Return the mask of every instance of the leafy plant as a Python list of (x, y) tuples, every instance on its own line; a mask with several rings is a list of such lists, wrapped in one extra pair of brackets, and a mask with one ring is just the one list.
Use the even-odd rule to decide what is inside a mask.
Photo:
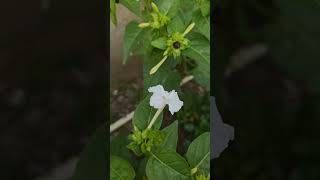
[(202, 134), (203, 132), (210, 131), (210, 116), (209, 118), (210, 112), (210, 103), (208, 100), (210, 97), (208, 92), (202, 95), (197, 94), (189, 92), (183, 94), (182, 98), (184, 99), (185, 104), (183, 109), (177, 113), (177, 118), (180, 122), (180, 126), (183, 127), (184, 131), (184, 142), (183, 142), (186, 147), (188, 147), (193, 139), (198, 136)]
[[(135, 168), (127, 159), (118, 156), (111, 156), (110, 164), (112, 172), (110, 177), (112, 180), (119, 179), (124, 179), (128, 180), (137, 178), (142, 168), (143, 178), (153, 180), (161, 180), (165, 179), (172, 180), (210, 180), (209, 164), (210, 158), (210, 136), (209, 132), (202, 133), (195, 139), (191, 143), (185, 155), (180, 154), (176, 151), (178, 140), (178, 120), (174, 121), (168, 126), (163, 128), (164, 111), (168, 110), (173, 117), (184, 105), (183, 99), (180, 100), (179, 95), (181, 90), (179, 89), (182, 76), (192, 75), (197, 83), (209, 92), (210, 85), (209, 81), (210, 71), (210, 0), (143, 0), (121, 0), (118, 2), (126, 7), (132, 12), (141, 18), (141, 22), (132, 21), (127, 25), (124, 36), (124, 47), (123, 64), (127, 63), (129, 56), (133, 54), (140, 55), (143, 60), (143, 67), (144, 87), (143, 98), (136, 108), (132, 122), (133, 130), (129, 137), (129, 142), (126, 147), (133, 153), (136, 159), (144, 159), (144, 163), (140, 163), (139, 169)], [(111, 1), (111, 20), (116, 26), (116, 1)]]

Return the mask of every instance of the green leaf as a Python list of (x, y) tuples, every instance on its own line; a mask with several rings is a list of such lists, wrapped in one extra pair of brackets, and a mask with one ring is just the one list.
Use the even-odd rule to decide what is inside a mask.
[(144, 175), (145, 177), (145, 173), (146, 165), (148, 160), (147, 157), (142, 157), (144, 158), (138, 161), (138, 166), (135, 168), (137, 169), (136, 172), (136, 177), (135, 179), (139, 180), (143, 180)]
[(160, 53), (149, 56), (144, 58), (143, 71), (144, 69), (144, 96), (149, 93), (148, 92), (148, 88), (154, 86), (161, 84), (167, 92), (168, 91), (174, 90), (178, 91), (180, 86), (181, 78), (179, 74), (173, 69), (176, 63), (178, 63), (178, 60), (169, 57), (162, 65), (155, 74), (151, 75), (149, 75), (149, 73), (150, 69), (156, 65), (163, 58), (162, 53), (163, 55), (163, 51), (160, 52)]
[(128, 56), (132, 51), (135, 47), (139, 41), (140, 40), (142, 39), (144, 34), (145, 34), (146, 30), (138, 27), (138, 23), (134, 21), (131, 21), (126, 27), (126, 29), (124, 35), (124, 54), (123, 63), (125, 64), (127, 61)]
[(134, 0), (120, 0), (119, 2), (132, 12), (138, 16), (141, 17), (140, 5), (140, 1)]
[(187, 56), (190, 58), (195, 60), (197, 64), (197, 66), (192, 72), (197, 82), (208, 90), (210, 89), (210, 43), (205, 37), (198, 33), (191, 33), (189, 38), (191, 42), (191, 45), (187, 49), (183, 51), (183, 55)]
[(175, 121), (172, 123), (167, 127), (161, 130), (165, 133), (165, 139), (161, 147), (171, 149), (176, 150), (178, 138), (178, 121)]
[(115, 0), (110, 0), (110, 14), (111, 20), (114, 25), (117, 25), (117, 20), (116, 11), (117, 13), (116, 8), (116, 4)]
[[(148, 93), (148, 88), (154, 86), (161, 84), (164, 88), (166, 91), (177, 90), (175, 91), (179, 90), (179, 84), (181, 80), (181, 78), (179, 74), (175, 71), (170, 69), (165, 69), (167, 70), (159, 70), (154, 74), (150, 76), (149, 73), (145, 76), (144, 84), (145, 84), (144, 88), (144, 92), (145, 94)], [(159, 69), (164, 69), (164, 67), (160, 67)], [(148, 73), (149, 71), (151, 69), (148, 69)], [(168, 60), (170, 60), (169, 58)]]
[(190, 23), (192, 19), (192, 16), (194, 12), (194, 11), (200, 9), (194, 4), (194, 0), (188, 1), (188, 0), (181, 3), (180, 10), (179, 9), (180, 14), (183, 14), (183, 18), (185, 23), (187, 24), (191, 24)]
[(190, 178), (190, 168), (188, 164), (185, 159), (173, 150), (169, 149), (164, 149), (156, 153), (151, 153), (151, 155), (147, 163), (146, 170), (146, 172), (148, 179), (153, 180), (189, 180)]
[(184, 22), (181, 14), (179, 12), (170, 22), (167, 27), (167, 30), (170, 35), (171, 35), (176, 32), (181, 32), (181, 33), (185, 30), (186, 26)]
[(108, 156), (107, 149), (107, 136), (109, 132), (107, 132), (107, 127), (104, 127), (97, 130), (97, 131), (90, 141), (81, 154), (81, 156), (76, 168), (75, 172), (71, 180), (81, 180), (102, 179), (106, 179), (108, 178), (107, 171), (107, 162), (108, 164), (107, 157)]
[(142, 149), (141, 151), (141, 146), (134, 142), (129, 143), (126, 147), (128, 147), (126, 148), (132, 151), (136, 156), (142, 156), (143, 154)]
[(197, 167), (202, 173), (206, 174), (210, 173), (210, 134), (211, 133), (207, 132), (205, 133), (204, 133), (195, 139), (190, 145), (186, 154), (186, 157), (191, 167), (192, 168), (193, 168)]
[(113, 180), (130, 180), (134, 179), (135, 175), (135, 172), (132, 166), (125, 160), (117, 156), (111, 156), (110, 167), (110, 179)]
[(151, 43), (153, 39), (154, 34), (152, 34), (152, 30), (151, 28), (147, 28), (146, 30), (145, 28), (142, 37), (142, 38), (137, 39), (137, 42), (135, 43), (135, 47), (132, 48), (132, 51), (137, 55), (143, 56), (151, 52), (153, 48), (154, 47), (150, 46)]
[(167, 43), (167, 38), (165, 37), (161, 37), (157, 39), (152, 41), (151, 44), (152, 46), (157, 48), (160, 49), (165, 50), (167, 48), (166, 41)]
[(203, 61), (208, 63), (209, 65), (210, 59), (210, 42), (205, 37), (198, 33), (190, 33), (190, 37), (189, 35), (188, 38), (191, 42), (190, 46), (185, 50), (184, 49), (183, 54), (197, 61)]
[(200, 6), (200, 9), (203, 16), (208, 16), (210, 13), (210, 1), (208, 0), (203, 0)]
[(208, 64), (201, 62), (199, 63), (198, 63), (197, 67), (192, 70), (191, 73), (194, 77), (195, 81), (200, 85), (204, 87), (207, 91), (210, 91), (210, 66), (208, 66)]
[[(143, 130), (147, 128), (148, 125), (151, 121), (157, 110), (158, 109), (154, 109), (149, 103), (151, 95), (150, 93), (149, 95), (145, 97), (143, 101), (140, 102), (136, 109), (134, 113), (133, 120), (133, 125), (137, 127), (139, 130)], [(161, 113), (157, 119), (153, 127), (153, 129), (159, 129), (161, 125), (163, 117), (163, 113)]]
[(111, 136), (110, 139), (110, 144), (112, 144), (112, 146), (110, 146), (110, 154), (114, 155), (119, 156), (127, 160), (130, 160), (132, 156), (131, 152), (127, 149), (129, 148), (122, 148), (127, 146), (126, 145), (130, 143), (129, 139), (128, 138), (128, 131), (126, 130), (122, 130), (124, 131), (119, 130), (118, 134), (115, 136)]
[(166, 15), (170, 17), (174, 17), (178, 11), (181, 1), (182, 0), (157, 0), (157, 4), (160, 11)]
[(205, 36), (209, 41), (210, 39), (210, 20), (206, 17), (205, 17), (201, 14), (200, 10), (196, 11), (195, 11), (193, 15), (193, 23), (194, 21), (196, 25), (195, 26), (195, 31), (199, 32), (200, 33)]

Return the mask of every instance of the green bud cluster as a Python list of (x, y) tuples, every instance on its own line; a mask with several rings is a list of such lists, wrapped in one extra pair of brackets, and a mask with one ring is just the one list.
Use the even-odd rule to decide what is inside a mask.
[(153, 3), (151, 3), (152, 8), (153, 10), (150, 14), (152, 18), (152, 20), (148, 22), (140, 23), (139, 26), (141, 28), (145, 28), (150, 26), (151, 28), (155, 29), (159, 29), (169, 23), (170, 19), (169, 17), (160, 12), (157, 6)]
[(152, 22), (150, 22), (150, 26), (154, 29), (159, 29), (167, 24), (170, 20), (170, 18), (166, 16), (159, 12), (155, 13), (157, 12), (153, 12), (152, 14), (151, 12)]
[(187, 48), (190, 42), (189, 40), (185, 38), (183, 34), (178, 32), (175, 32), (167, 41), (167, 48), (165, 52), (164, 53), (165, 56), (168, 56), (173, 55), (174, 58), (179, 57), (180, 57), (181, 53), (181, 51)]
[(196, 178), (196, 180), (210, 180), (210, 175), (207, 176), (203, 175), (197, 175)]
[(148, 129), (146, 129), (142, 131), (137, 130), (135, 131), (130, 135), (129, 134), (129, 139), (133, 141), (128, 145), (127, 144), (127, 148), (131, 150), (138, 156), (140, 156), (149, 152), (152, 150), (152, 147), (160, 145), (163, 143), (165, 136), (166, 135), (162, 132), (158, 130)]

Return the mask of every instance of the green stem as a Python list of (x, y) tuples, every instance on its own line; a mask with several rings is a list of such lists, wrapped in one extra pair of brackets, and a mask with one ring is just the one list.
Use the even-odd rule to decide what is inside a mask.
[(154, 124), (161, 113), (163, 111), (164, 107), (159, 109), (158, 109), (151, 121), (147, 128), (147, 129), (151, 129), (153, 125)]

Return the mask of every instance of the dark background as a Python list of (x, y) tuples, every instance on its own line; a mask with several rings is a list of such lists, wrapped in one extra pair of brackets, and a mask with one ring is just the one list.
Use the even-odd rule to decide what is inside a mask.
[(92, 133), (106, 121), (107, 116), (106, 111), (108, 76), (107, 66), (108, 62), (106, 47), (108, 29), (105, 27), (106, 23), (107, 6), (99, 0), (92, 1), (76, 0), (37, 0), (29, 1), (12, 0), (8, 1), (1, 1), (0, 6), (0, 128), (0, 180), (27, 180), (46, 174), (53, 168), (71, 158), (79, 155)]
[(320, 69), (320, 1), (314, 0), (222, 0), (214, 0), (212, 4), (212, 24), (214, 43), (212, 76), (213, 92), (217, 99), (218, 108), (225, 122), (235, 127), (235, 139), (219, 158), (211, 162), (211, 166), (213, 170), (212, 179), (228, 180), (320, 180)]

